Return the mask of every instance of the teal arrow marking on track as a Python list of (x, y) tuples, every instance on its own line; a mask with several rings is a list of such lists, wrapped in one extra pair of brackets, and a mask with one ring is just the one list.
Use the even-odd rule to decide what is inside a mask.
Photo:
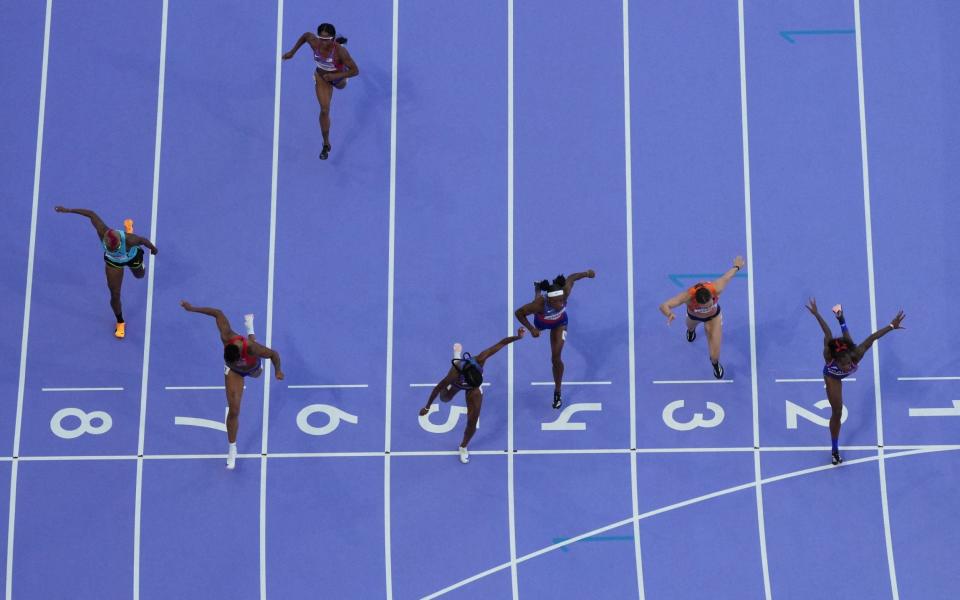
[(821, 29), (817, 30), (788, 30), (779, 32), (782, 37), (791, 44), (797, 43), (793, 36), (810, 35), (847, 35), (856, 33), (854, 29)]
[[(621, 536), (596, 536), (585, 538), (575, 543), (586, 542), (618, 541), (633, 541), (633, 535), (623, 535)], [(554, 544), (566, 541), (570, 539), (566, 537), (556, 537), (552, 539)], [(560, 548), (561, 552), (569, 552), (570, 545), (567, 545)]]
[[(681, 288), (685, 287), (684, 283), (680, 280), (685, 279), (694, 279), (698, 281), (718, 279), (724, 273), (675, 273), (673, 274), (668, 274), (668, 278), (676, 285)], [(748, 275), (743, 272), (739, 272), (734, 275), (734, 278), (744, 278)]]

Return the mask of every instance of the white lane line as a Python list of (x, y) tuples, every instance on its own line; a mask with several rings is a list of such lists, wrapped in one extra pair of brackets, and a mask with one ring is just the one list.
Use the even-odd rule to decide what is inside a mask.
[(123, 391), (124, 387), (52, 387), (50, 388), (45, 387), (41, 388), (41, 392), (87, 392), (110, 391)]
[(362, 388), (368, 388), (369, 384), (301, 384), (299, 385), (287, 385), (288, 389), (339, 389)]
[[(754, 481), (730, 487), (643, 513), (634, 518), (628, 518), (609, 524), (540, 549), (517, 558), (516, 561), (505, 562), (450, 585), (434, 593), (424, 596), (421, 600), (431, 600), (478, 580), (507, 568), (514, 564), (518, 564), (583, 540), (629, 524), (632, 520), (643, 520), (678, 509), (761, 485), (839, 468), (847, 468), (856, 464), (864, 464), (878, 459), (877, 455), (863, 458), (846, 461), (840, 466), (826, 465), (792, 472), (764, 479), (758, 482)], [(925, 453), (947, 451), (944, 446), (930, 449), (914, 450), (888, 455), (888, 459), (897, 458)]]
[[(47, 0), (45, 10), (44, 34), (36, 147), (30, 230), (22, 331), (14, 437), (12, 453), (14, 457), (19, 456), (29, 331), (35, 252), (41, 164), (44, 132), (47, 79), (49, 60), (49, 43), (52, 12), (52, 0)], [(14, 460), (11, 471), (11, 475), (8, 516), (8, 531), (5, 588), (7, 600), (11, 600), (12, 592), (15, 519), (18, 466)]]
[[(507, 149), (507, 308), (507, 335), (513, 334), (514, 290), (514, 261), (515, 157), (514, 64), (514, 0), (507, 0)], [(507, 464), (509, 548), (512, 600), (518, 600), (519, 596), (516, 562), (516, 533), (514, 471), (513, 450), (515, 450), (514, 421), (514, 387), (515, 383), (514, 348), (512, 344), (508, 345), (507, 422), (508, 450)]]
[[(626, 223), (627, 310), (628, 330), (629, 417), (630, 447), (636, 448), (636, 375), (635, 352), (635, 316), (633, 242), (632, 149), (630, 54), (629, 19), (629, 0), (622, 0), (623, 58), (624, 88), (625, 195)], [(631, 453), (630, 467), (631, 473), (631, 497), (636, 576), (639, 600), (644, 600), (645, 594), (643, 579), (642, 556), (638, 516), (639, 507), (636, 453)]]
[[(268, 348), (272, 346), (276, 243), (278, 172), (281, 89), (281, 66), (284, 0), (278, 0), (275, 57), (275, 74), (271, 174), (269, 232), (265, 342)], [(264, 370), (263, 383), (261, 449), (260, 474), (259, 521), (259, 588), (261, 600), (267, 600), (266, 545), (266, 535), (267, 461), (270, 407), (271, 385), (271, 369), (268, 365)]]
[[(222, 385), (218, 386), (165, 386), (164, 389), (170, 391), (197, 390), (223, 390), (226, 388)], [(243, 387), (246, 389), (246, 386)]]
[(723, 380), (712, 379), (710, 380), (653, 380), (652, 384), (729, 384), (734, 382), (734, 380), (723, 379)]
[[(157, 245), (159, 185), (163, 119), (165, 76), (166, 48), (168, 24), (168, 0), (163, 0), (162, 5), (156, 117), (150, 229), (150, 240)], [(148, 392), (152, 323), (152, 317), (155, 275), (157, 264), (155, 258), (151, 263), (147, 276), (147, 294), (145, 320), (144, 345), (141, 382), (137, 456), (143, 456), (145, 448), (145, 429)], [(139, 600), (140, 576), (141, 522), (143, 463), (138, 457), (135, 488), (133, 559), (133, 600)]]
[[(563, 381), (562, 386), (578, 386), (601, 385), (611, 385), (612, 381)], [(552, 386), (556, 384), (552, 381), (536, 381), (531, 383), (532, 386)]]
[[(775, 383), (819, 383), (823, 385), (824, 381), (822, 377), (820, 378), (783, 378), (774, 380)], [(846, 382), (853, 382), (858, 380), (851, 377), (844, 380)]]
[(394, 304), (396, 200), (397, 119), (399, 0), (393, 0), (392, 5), (391, 92), (390, 117), (389, 200), (388, 241), (388, 260), (385, 386), (384, 471), (384, 546), (386, 599), (393, 600), (392, 572), (391, 507), (391, 475), (390, 460), (392, 417)]
[[(520, 455), (582, 454), (629, 454), (709, 453), (728, 452), (748, 453), (754, 451), (753, 447), (728, 447), (724, 448), (673, 448), (607, 449), (545, 449), (515, 450), (513, 454)], [(15, 460), (11, 457), (0, 457), (0, 462), (64, 461), (131, 460), (182, 460), (225, 458), (225, 453), (204, 454), (146, 454), (141, 457), (135, 454), (123, 455), (79, 455), (21, 456)], [(370, 457), (382, 458), (387, 453), (380, 451), (273, 453), (267, 455), (267, 459), (337, 458)], [(898, 451), (907, 451), (912, 454), (960, 450), (960, 444), (910, 444), (886, 446), (885, 450)], [(454, 450), (436, 450), (432, 451), (391, 451), (391, 457), (426, 457), (457, 456), (458, 452)], [(830, 446), (801, 446), (797, 447), (773, 447), (761, 448), (760, 452), (829, 452)], [(505, 450), (471, 450), (471, 455), (503, 456), (510, 454)], [(842, 451), (877, 451), (877, 446), (841, 446)], [(263, 454), (238, 454), (239, 458), (261, 459)], [(843, 464), (854, 464), (853, 459)], [(867, 458), (876, 460), (875, 455)]]
[(918, 376), (914, 377), (897, 377), (897, 381), (953, 381), (960, 380), (960, 376), (929, 376), (925, 377)]
[[(874, 332), (877, 328), (877, 315), (872, 230), (872, 217), (867, 139), (861, 22), (860, 11), (860, 0), (854, 0), (855, 33), (861, 157), (868, 279), (871, 324)], [(883, 443), (882, 401), (880, 375), (880, 340), (873, 347), (873, 371), (877, 434), (878, 454), (878, 464), (885, 543), (891, 589), (893, 600), (899, 600), (899, 595), (889, 513)]]
[[(412, 388), (432, 388), (436, 386), (436, 383), (412, 383), (408, 385)], [(481, 387), (488, 387), (493, 384), (490, 382), (485, 382), (481, 384)], [(510, 346), (507, 346), (508, 350), (509, 350)]]

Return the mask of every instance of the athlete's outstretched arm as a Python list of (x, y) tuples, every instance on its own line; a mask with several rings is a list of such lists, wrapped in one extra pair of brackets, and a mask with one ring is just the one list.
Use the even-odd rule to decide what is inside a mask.
[(901, 323), (905, 316), (903, 311), (901, 309), (898, 313), (888, 325), (873, 333), (869, 336), (855, 349), (861, 358), (875, 341), (887, 334), (895, 329), (903, 329)]
[(585, 278), (595, 278), (595, 270), (589, 269), (584, 272), (573, 273), (567, 277), (564, 287), (564, 292), (565, 296), (569, 296), (571, 293), (575, 282), (580, 279)]
[(824, 342), (826, 346), (833, 338), (832, 332), (829, 326), (819, 313), (815, 298), (810, 298), (806, 307), (817, 320), (824, 334)]
[(733, 262), (733, 266), (716, 281), (714, 282), (714, 286), (718, 295), (720, 295), (729, 282), (745, 264), (744, 260), (741, 256), (737, 256)]
[(668, 325), (676, 318), (672, 310), (673, 309), (686, 303), (691, 299), (687, 291), (683, 291), (670, 298), (658, 306), (659, 311), (667, 318)]
[(833, 337), (831, 329), (819, 313), (816, 302), (814, 298), (810, 298), (806, 307), (816, 318), (824, 334), (824, 340), (823, 355), (825, 360), (830, 360), (831, 355), (829, 345)]
[(181, 305), (186, 311), (199, 313), (214, 317), (223, 342), (225, 343), (237, 335), (233, 331), (228, 320), (224, 314), (220, 309), (207, 307), (197, 307), (182, 299)]
[(281, 368), (280, 356), (278, 352), (254, 341), (249, 336), (248, 338), (251, 349), (256, 356), (263, 358), (268, 358), (272, 364), (276, 379), (281, 380), (285, 378)]
[(312, 32), (305, 32), (298, 40), (294, 46), (291, 50), (283, 54), (282, 57), (285, 60), (292, 58), (303, 44), (307, 42), (307, 41), (316, 37)]
[(482, 365), (489, 358), (506, 346), (523, 338), (526, 330), (522, 327), (518, 328), (517, 335), (504, 338), (494, 345), (484, 350), (476, 356), (476, 360)]
[(56, 212), (78, 214), (87, 217), (91, 222), (97, 232), (98, 237), (102, 239), (107, 230), (109, 229), (100, 217), (92, 210), (80, 208), (67, 208), (58, 205), (54, 207)]
[(126, 238), (128, 245), (132, 245), (145, 246), (150, 250), (151, 254), (155, 255), (158, 253), (158, 249), (154, 246), (150, 240), (144, 237), (133, 234), (127, 234)]
[(531, 331), (531, 333), (534, 337), (538, 337), (540, 333), (538, 329), (531, 325), (527, 317), (529, 315), (535, 314), (543, 309), (543, 305), (544, 301), (542, 297), (537, 297), (535, 300), (522, 306), (515, 311), (515, 315), (519, 322), (527, 329)]
[(841, 305), (839, 304), (834, 306), (832, 310), (841, 326), (842, 336), (850, 345), (851, 347), (856, 346), (856, 344), (848, 329), (842, 309)]

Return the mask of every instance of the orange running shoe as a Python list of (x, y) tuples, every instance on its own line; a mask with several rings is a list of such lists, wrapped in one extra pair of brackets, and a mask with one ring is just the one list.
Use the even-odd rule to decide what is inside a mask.
[(125, 336), (125, 323), (117, 323), (114, 336), (119, 339), (123, 339)]
[(133, 220), (131, 219), (126, 219), (123, 223), (125, 230), (126, 234), (131, 234), (134, 232), (133, 225)]

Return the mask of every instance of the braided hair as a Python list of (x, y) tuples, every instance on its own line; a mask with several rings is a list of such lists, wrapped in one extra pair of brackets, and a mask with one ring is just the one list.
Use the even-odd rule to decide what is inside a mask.
[(561, 290), (565, 287), (566, 280), (565, 275), (561, 274), (553, 279), (552, 283), (546, 279), (537, 282), (537, 289), (542, 292), (547, 292)]

